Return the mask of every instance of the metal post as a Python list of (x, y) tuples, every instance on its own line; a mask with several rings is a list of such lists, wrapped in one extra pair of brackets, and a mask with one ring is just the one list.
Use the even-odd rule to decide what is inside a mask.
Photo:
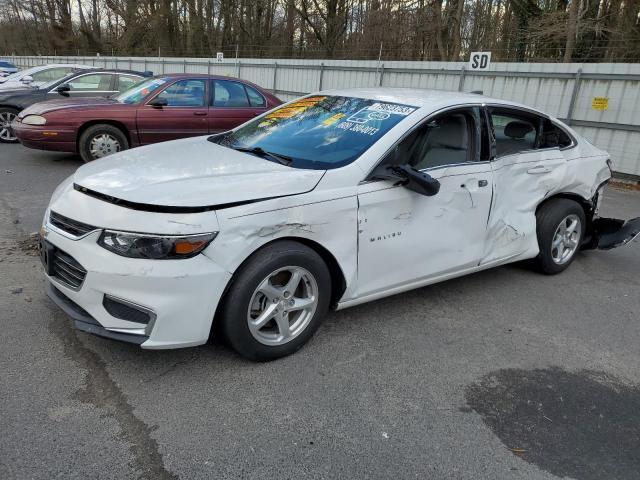
[(184, 59), (183, 64), (183, 73), (186, 73), (187, 65), (187, 61), (188, 60)]
[(573, 115), (580, 87), (582, 71), (581, 67), (576, 73), (574, 83), (572, 94), (566, 118), (566, 123), (571, 126), (571, 122)]
[(132, 60), (130, 56), (129, 61), (129, 70), (132, 70)]
[(277, 72), (278, 66), (277, 62), (274, 62), (273, 73), (273, 79), (272, 90), (275, 94), (276, 91), (277, 79)]
[(115, 67), (117, 70), (118, 66), (118, 57), (115, 57)]
[(165, 60), (166, 59), (162, 58), (161, 63), (161, 73), (164, 74), (165, 72)]
[(465, 66), (463, 65), (460, 71), (458, 91), (462, 91), (464, 87), (465, 77)]
[(381, 86), (383, 85), (384, 67), (385, 69), (384, 64), (381, 64), (380, 71), (379, 82), (379, 86)]
[(319, 85), (317, 89), (321, 91), (323, 87), (323, 83), (324, 69), (325, 66), (324, 63), (321, 63), (320, 66)]
[(143, 71), (146, 72), (148, 70), (147, 59), (145, 56), (144, 60), (144, 64)]
[(237, 68), (237, 73), (236, 77), (240, 78), (240, 69), (239, 54), (239, 46), (237, 43), (236, 48), (236, 56), (235, 56)]
[(211, 75), (211, 61), (209, 60), (207, 60), (207, 74), (210, 75)]

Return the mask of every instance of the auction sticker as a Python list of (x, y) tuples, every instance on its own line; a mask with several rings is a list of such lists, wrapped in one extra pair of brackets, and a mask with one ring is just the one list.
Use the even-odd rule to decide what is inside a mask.
[(340, 123), (337, 127), (342, 129), (351, 131), (362, 134), (373, 135), (377, 134), (380, 129), (379, 126), (386, 120), (395, 115), (397, 121), (397, 116), (407, 116), (414, 112), (417, 108), (404, 105), (381, 103), (374, 103), (356, 112), (347, 118), (346, 121)]

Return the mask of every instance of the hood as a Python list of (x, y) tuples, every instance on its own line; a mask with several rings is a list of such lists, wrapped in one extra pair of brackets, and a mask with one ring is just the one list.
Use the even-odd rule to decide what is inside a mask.
[(0, 91), (13, 90), (24, 90), (32, 88), (37, 85), (38, 82), (32, 82), (31, 84), (27, 85), (23, 83), (18, 79), (14, 80), (9, 80), (5, 79), (0, 79)]
[(125, 151), (90, 163), (78, 169), (73, 177), (76, 188), (104, 200), (143, 210), (155, 206), (171, 208), (175, 211), (198, 208), (208, 209), (271, 198), (305, 193), (314, 189), (324, 174), (324, 170), (312, 170), (298, 169), (278, 164), (250, 154), (235, 151), (208, 141), (206, 137), (198, 137), (157, 144)]
[[(38, 88), (29, 86), (24, 87), (19, 87), (15, 86), (11, 86), (7, 89), (0, 90), (0, 97), (8, 97), (16, 95), (21, 95), (35, 93), (42, 93)], [(43, 92), (44, 95), (47, 92)]]
[[(42, 115), (48, 112), (65, 109), (86, 107), (87, 108), (93, 108), (98, 106), (102, 107), (104, 106), (115, 105), (119, 107), (126, 107), (127, 105), (119, 103), (115, 100), (104, 97), (62, 97), (37, 103), (29, 107), (21, 112), (20, 117), (21, 118), (28, 114)], [(0, 94), (2, 94), (1, 89)]]

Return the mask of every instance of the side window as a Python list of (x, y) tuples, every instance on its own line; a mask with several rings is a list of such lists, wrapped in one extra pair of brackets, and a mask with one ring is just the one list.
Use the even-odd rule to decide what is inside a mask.
[(167, 99), (167, 105), (175, 107), (203, 107), (205, 104), (205, 80), (180, 80), (168, 87), (155, 98)]
[(543, 123), (542, 132), (540, 136), (539, 148), (553, 148), (557, 147), (562, 148), (570, 146), (572, 144), (572, 140), (565, 131), (556, 125), (549, 119), (545, 119)]
[(31, 77), (37, 82), (46, 82), (56, 80), (61, 78), (72, 72), (74, 70), (67, 68), (54, 68), (50, 69), (44, 70), (34, 73)]
[(107, 92), (111, 91), (111, 86), (112, 74), (90, 74), (77, 77), (67, 83), (71, 87), (71, 91), (84, 92), (98, 91), (101, 92)]
[(245, 87), (250, 104), (251, 107), (266, 107), (266, 101), (264, 97), (257, 91), (253, 88), (245, 84)]
[(117, 89), (119, 92), (123, 92), (127, 90), (135, 85), (141, 81), (141, 78), (132, 76), (124, 75), (118, 75), (118, 85)]
[(476, 154), (477, 148), (476, 113), (471, 109), (462, 111), (457, 111), (441, 115), (436, 117), (414, 131), (396, 147), (396, 163), (407, 163), (419, 170), (447, 165), (466, 163), (478, 159)]
[(493, 110), (491, 115), (496, 145), (496, 152), (498, 157), (536, 148), (536, 140), (537, 130), (536, 125), (538, 121), (537, 117), (523, 114), (499, 111)]
[(214, 80), (214, 92), (213, 105), (214, 107), (235, 108), (249, 107), (250, 106), (246, 91), (243, 85), (237, 82), (222, 80)]

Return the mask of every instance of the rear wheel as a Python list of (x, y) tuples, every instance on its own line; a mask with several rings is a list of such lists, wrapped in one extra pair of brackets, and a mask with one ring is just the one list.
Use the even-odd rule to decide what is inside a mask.
[(107, 124), (97, 124), (88, 128), (82, 133), (79, 143), (79, 152), (82, 159), (85, 163), (128, 149), (129, 145), (126, 135), (117, 127)]
[(19, 141), (13, 132), (11, 124), (17, 116), (19, 112), (19, 110), (8, 107), (2, 107), (0, 110), (0, 143), (16, 143)]
[(329, 306), (331, 290), (331, 280), (329, 270), (321, 257), (313, 249), (292, 241), (281, 241), (268, 246), (256, 253), (235, 275), (224, 302), (221, 318), (223, 332), (230, 345), (241, 355), (252, 360), (267, 361), (288, 355), (298, 350), (311, 338), (325, 316)]
[(568, 199), (554, 199), (543, 205), (536, 214), (537, 224), (537, 235), (540, 252), (535, 261), (539, 270), (547, 274), (556, 274), (562, 272), (570, 265), (581, 246), (586, 224), (586, 218), (583, 208), (575, 201)]

